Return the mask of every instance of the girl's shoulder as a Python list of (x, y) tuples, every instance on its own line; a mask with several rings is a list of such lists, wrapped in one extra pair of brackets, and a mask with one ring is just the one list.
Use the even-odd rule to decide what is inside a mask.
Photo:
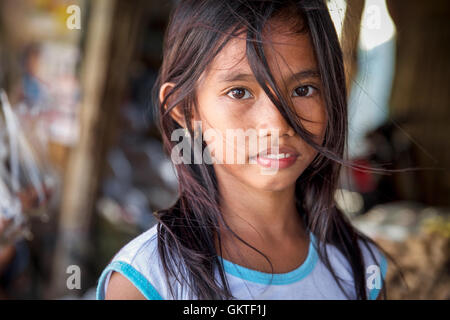
[(119, 272), (135, 285), (146, 298), (152, 300), (161, 300), (166, 291), (166, 287), (164, 283), (164, 273), (160, 262), (157, 245), (157, 225), (154, 226), (133, 239), (120, 249), (112, 259), (103, 271), (98, 281), (96, 295), (97, 300), (103, 300), (105, 296), (109, 280), (113, 272)]
[[(362, 255), (364, 266), (366, 285), (366, 290), (369, 299), (376, 299), (380, 291), (383, 286), (388, 268), (388, 263), (385, 255), (377, 246), (370, 242), (364, 240), (360, 238), (358, 242)], [(335, 245), (327, 244), (326, 247), (330, 263), (337, 275), (345, 281), (352, 283), (354, 280), (353, 272), (350, 263), (344, 255)]]
[[(100, 276), (97, 287), (97, 299), (104, 299), (111, 274), (115, 271), (120, 273), (124, 276), (148, 299), (188, 299), (188, 292), (181, 286), (171, 282), (174, 293), (169, 291), (158, 250), (158, 239), (157, 226), (155, 225), (129, 242), (117, 252)], [(367, 292), (369, 299), (376, 299), (383, 285), (388, 266), (385, 255), (373, 244), (359, 238), (358, 242), (363, 257)], [(325, 246), (331, 267), (337, 276), (344, 281), (345, 288), (352, 291), (354, 279), (352, 269), (348, 260), (336, 246), (328, 243)], [(330, 279), (327, 275), (327, 269), (323, 263), (319, 263), (311, 271), (315, 279), (324, 284), (329, 289)], [(313, 235), (312, 240), (313, 249), (312, 253), (318, 250)]]

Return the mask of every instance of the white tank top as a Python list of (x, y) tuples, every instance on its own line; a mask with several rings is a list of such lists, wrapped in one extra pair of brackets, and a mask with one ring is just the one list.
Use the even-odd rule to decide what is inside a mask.
[[(286, 273), (271, 274), (249, 269), (226, 260), (222, 259), (230, 290), (233, 296), (237, 299), (251, 300), (256, 299), (266, 300), (273, 299), (302, 299), (348, 299), (339, 287), (330, 272), (318, 257), (315, 236), (310, 232), (310, 242), (306, 259), (298, 268)], [(100, 300), (104, 299), (110, 276), (113, 271), (119, 272), (135, 285), (146, 298), (152, 300), (171, 299), (182, 300), (196, 298), (189, 295), (187, 286), (182, 286), (178, 283), (173, 282), (174, 295), (171, 295), (159, 257), (157, 246), (157, 231), (156, 225), (127, 243), (113, 258), (101, 274), (97, 284), (96, 298)], [(365, 264), (366, 276), (366, 291), (369, 299), (376, 299), (382, 286), (387, 270), (387, 261), (384, 255), (374, 246), (370, 245), (375, 255), (375, 260), (360, 239), (360, 246), (362, 250)], [(327, 244), (326, 248), (331, 265), (336, 275), (342, 279), (341, 284), (351, 299), (356, 299), (352, 270), (347, 260), (335, 246)]]

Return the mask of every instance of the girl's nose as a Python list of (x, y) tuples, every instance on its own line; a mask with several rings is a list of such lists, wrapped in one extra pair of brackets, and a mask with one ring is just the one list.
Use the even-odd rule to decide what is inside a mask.
[(278, 131), (278, 135), (281, 137), (285, 135), (290, 136), (295, 135), (295, 131), (287, 122), (278, 109), (275, 105), (265, 93), (264, 96), (259, 103), (257, 110), (257, 125), (256, 129), (259, 133), (259, 130), (266, 130), (269, 132)]

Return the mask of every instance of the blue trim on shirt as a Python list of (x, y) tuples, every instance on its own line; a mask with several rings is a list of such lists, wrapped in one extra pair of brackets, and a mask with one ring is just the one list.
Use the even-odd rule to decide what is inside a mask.
[(122, 261), (113, 261), (108, 265), (102, 273), (99, 279), (97, 288), (96, 293), (96, 300), (104, 300), (104, 287), (107, 276), (109, 272), (114, 271), (118, 272), (125, 276), (148, 300), (164, 300), (157, 291), (149, 281), (138, 271), (134, 267), (129, 264)]
[[(382, 285), (384, 285), (384, 281), (387, 271), (388, 265), (386, 257), (382, 254), (380, 252), (381, 256), (380, 265), (380, 269), (383, 281), (382, 280)], [(374, 288), (370, 290), (369, 295), (369, 300), (376, 300), (381, 289), (382, 288)]]
[(225, 272), (242, 279), (257, 283), (269, 285), (269, 284), (276, 285), (287, 285), (298, 281), (306, 277), (314, 268), (318, 260), (318, 255), (315, 246), (316, 241), (314, 235), (310, 232), (310, 242), (307, 257), (303, 263), (303, 264), (294, 270), (287, 273), (276, 274), (266, 273), (244, 267), (231, 262), (221, 257), (219, 257), (222, 261)]

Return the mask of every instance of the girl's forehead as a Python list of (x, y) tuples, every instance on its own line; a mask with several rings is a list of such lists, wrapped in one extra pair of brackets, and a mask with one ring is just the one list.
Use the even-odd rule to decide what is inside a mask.
[[(282, 29), (277, 28), (270, 32), (266, 32), (264, 39), (264, 53), (272, 72), (276, 73), (289, 74), (289, 71), (308, 69), (316, 69), (316, 62), (313, 48), (308, 34), (303, 34), (288, 32), (282, 32)], [(246, 55), (247, 41), (244, 35), (239, 37), (230, 39), (226, 45), (213, 60), (208, 69), (207, 78), (211, 79), (226, 78), (227, 74), (234, 73), (238, 70), (244, 73), (252, 73)]]

